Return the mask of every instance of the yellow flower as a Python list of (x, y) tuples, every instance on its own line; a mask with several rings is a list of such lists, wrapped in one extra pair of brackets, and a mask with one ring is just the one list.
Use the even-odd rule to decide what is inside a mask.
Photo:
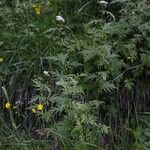
[(33, 112), (31, 113), (36, 113), (36, 109), (34, 108), (33, 107), (31, 111)]
[(4, 60), (1, 56), (0, 58), (0, 62), (1, 64)]
[(8, 101), (5, 105), (6, 110), (7, 109), (10, 109), (11, 105)]
[(43, 103), (42, 105), (41, 103), (37, 105), (37, 109), (40, 110), (44, 109), (43, 108)]
[(33, 5), (33, 8), (36, 15), (40, 15), (41, 13), (41, 5), (38, 3), (37, 3)]

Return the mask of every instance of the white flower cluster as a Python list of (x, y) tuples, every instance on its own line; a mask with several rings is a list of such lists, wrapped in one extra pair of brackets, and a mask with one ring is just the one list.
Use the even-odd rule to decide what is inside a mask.
[(100, 1), (98, 0), (98, 3), (101, 4), (107, 5), (108, 3), (108, 2), (101, 0)]
[(45, 76), (49, 76), (49, 75), (48, 71), (45, 71), (43, 72)]
[(62, 16), (58, 15), (57, 17), (56, 15), (56, 20), (61, 22), (65, 22), (64, 18)]

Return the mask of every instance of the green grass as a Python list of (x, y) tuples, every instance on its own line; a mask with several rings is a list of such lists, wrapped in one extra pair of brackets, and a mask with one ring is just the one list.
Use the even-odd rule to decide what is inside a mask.
[[(0, 135), (1, 139), (0, 149), (36, 150), (57, 149), (63, 149), (68, 150), (75, 149), (80, 150), (119, 149), (128, 149), (147, 150), (149, 147), (149, 122), (148, 124), (149, 115), (141, 118), (141, 114), (150, 111), (149, 106), (150, 99), (149, 84), (150, 44), (149, 31), (150, 31), (149, 18), (150, 3), (146, 0), (124, 1), (119, 0), (115, 1), (109, 1), (108, 5), (101, 4), (97, 1), (87, 0), (82, 1), (78, 0), (68, 0), (64, 1), (58, 0), (29, 1), (10, 0), (12, 1), (1, 0), (0, 5), (0, 87)], [(63, 22), (56, 19), (59, 14), (66, 20)], [(43, 110), (38, 110), (37, 104), (43, 104)], [(4, 106), (8, 101), (11, 105), (10, 110)], [(34, 6), (39, 3), (38, 13)], [(31, 112), (34, 107), (35, 112)]]

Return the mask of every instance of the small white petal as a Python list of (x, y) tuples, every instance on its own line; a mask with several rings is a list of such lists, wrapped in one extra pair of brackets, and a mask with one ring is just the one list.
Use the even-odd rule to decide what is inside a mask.
[(49, 76), (49, 75), (48, 71), (45, 71), (43, 72), (45, 76)]
[(106, 4), (107, 6), (108, 2), (101, 0), (103, 1), (99, 1), (100, 4)]
[(61, 16), (56, 16), (56, 20), (58, 21), (65, 22), (64, 18)]

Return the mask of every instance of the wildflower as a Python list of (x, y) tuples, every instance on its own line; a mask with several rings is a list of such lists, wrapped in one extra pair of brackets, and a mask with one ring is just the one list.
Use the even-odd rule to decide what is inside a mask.
[(43, 108), (43, 103), (42, 105), (41, 103), (37, 105), (37, 109), (40, 110), (44, 109)]
[(0, 58), (0, 62), (1, 64), (4, 60), (1, 56)]
[(41, 5), (38, 3), (37, 3), (33, 5), (33, 9), (34, 9), (36, 15), (39, 16), (41, 13)]
[(13, 109), (17, 109), (16, 105), (15, 107), (14, 105)]
[(32, 113), (36, 113), (36, 109), (34, 108), (31, 109)]
[(108, 2), (101, 0), (97, 2), (101, 4), (106, 4), (107, 6)]
[(65, 22), (64, 18), (63, 17), (58, 15), (57, 17), (56, 15), (56, 20), (61, 22)]
[(45, 76), (49, 76), (49, 75), (48, 71), (45, 71), (43, 72)]
[(11, 105), (8, 101), (5, 105), (6, 110), (7, 109), (10, 109)]

